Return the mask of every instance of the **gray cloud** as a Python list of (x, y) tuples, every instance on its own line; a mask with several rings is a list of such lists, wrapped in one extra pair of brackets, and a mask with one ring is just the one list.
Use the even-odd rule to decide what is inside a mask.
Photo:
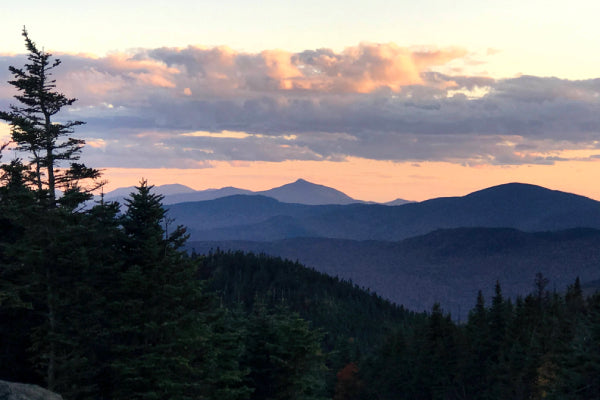
[[(600, 131), (600, 79), (576, 81), (528, 76), (497, 80), (484, 77), (455, 76), (434, 72), (436, 67), (466, 55), (461, 49), (417, 51), (392, 45), (363, 44), (338, 53), (325, 49), (293, 53), (270, 51), (254, 54), (236, 52), (227, 48), (200, 48), (139, 50), (130, 54), (114, 54), (99, 58), (65, 54), (59, 56), (64, 62), (55, 73), (59, 88), (79, 100), (62, 118), (87, 121), (78, 133), (90, 142), (85, 154), (94, 166), (189, 167), (206, 165), (208, 160), (335, 160), (350, 156), (384, 160), (441, 161), (500, 164), (549, 163), (564, 161), (560, 150), (596, 147)], [(9, 80), (8, 65), (23, 65), (24, 56), (0, 56), (0, 82)], [(15, 91), (8, 84), (0, 85), (0, 107), (7, 108)], [(238, 137), (211, 135), (183, 135), (195, 131), (213, 132), (230, 131), (247, 133)]]

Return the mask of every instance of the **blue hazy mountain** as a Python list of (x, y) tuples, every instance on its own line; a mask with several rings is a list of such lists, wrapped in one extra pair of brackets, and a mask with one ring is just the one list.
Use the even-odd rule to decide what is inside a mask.
[(171, 217), (189, 228), (193, 240), (278, 240), (302, 236), (359, 240), (379, 240), (394, 241), (427, 233), (437, 229), (465, 227), (508, 227), (530, 232), (567, 229), (579, 227), (600, 228), (600, 202), (585, 197), (528, 184), (510, 183), (489, 188), (461, 197), (440, 198), (397, 206), (358, 203), (345, 205), (310, 205), (283, 203), (264, 196), (235, 196), (200, 202), (169, 205)]
[[(200, 201), (209, 200), (239, 194), (252, 194), (253, 192), (247, 190), (230, 187), (226, 187), (219, 189), (210, 189), (197, 191), (187, 186), (179, 184), (167, 184), (153, 187), (153, 193), (159, 194), (164, 196), (163, 205), (191, 201)], [(114, 201), (121, 202), (132, 193), (136, 191), (135, 186), (130, 186), (116, 189), (104, 195), (106, 201)]]
[(312, 205), (335, 204), (350, 204), (359, 202), (340, 191), (326, 186), (312, 183), (302, 179), (299, 179), (292, 183), (261, 192), (256, 192), (256, 194), (262, 195), (273, 198), (281, 202), (290, 203), (296, 203)]
[(413, 203), (413, 201), (397, 198), (395, 200), (383, 203), (384, 205), (395, 206), (402, 205), (410, 203)]
[[(166, 196), (177, 194), (190, 193), (196, 192), (195, 190), (187, 186), (179, 184), (165, 184), (167, 185), (155, 186), (154, 189), (154, 193), (159, 194)], [(136, 191), (134, 185), (129, 187), (125, 187), (119, 188), (105, 194), (106, 199), (127, 197), (126, 196)]]
[(233, 196), (231, 195), (253, 194), (253, 192), (248, 190), (231, 187), (226, 187), (218, 189), (212, 189), (167, 195), (163, 200), (163, 204), (170, 204), (186, 202), (200, 201), (211, 200), (224, 197)]
[[(365, 203), (359, 200), (355, 200), (341, 191), (322, 185), (309, 182), (303, 179), (298, 179), (297, 181), (267, 190), (261, 191), (253, 191), (232, 187), (224, 187), (219, 189), (195, 190), (183, 185), (175, 184), (155, 186), (155, 193), (164, 195), (163, 204), (170, 204), (186, 202), (212, 200), (224, 197), (243, 194), (248, 195), (261, 195), (273, 198), (281, 202), (315, 205)], [(136, 189), (132, 186), (118, 189), (105, 194), (105, 201), (121, 201)], [(393, 205), (407, 203), (407, 200), (399, 199), (389, 203)]]

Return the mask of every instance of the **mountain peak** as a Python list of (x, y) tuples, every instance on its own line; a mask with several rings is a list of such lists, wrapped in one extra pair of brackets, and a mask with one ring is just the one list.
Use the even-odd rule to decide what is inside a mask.
[[(158, 186), (154, 186), (152, 191), (157, 194), (165, 196), (188, 193), (194, 193), (195, 190), (187, 186), (180, 184), (174, 183), (176, 184), (167, 184)], [(132, 193), (136, 192), (136, 186), (130, 186), (128, 187), (122, 187), (109, 192), (105, 194), (106, 198), (108, 199), (120, 197), (128, 197)]]
[(176, 184), (168, 184), (162, 185), (155, 187), (156, 192), (164, 195), (168, 195), (186, 193), (193, 193), (197, 191), (187, 186), (180, 184), (174, 183)]
[(298, 203), (312, 205), (337, 204), (347, 204), (358, 202), (342, 192), (326, 186), (309, 182), (299, 177), (295, 182), (287, 184), (268, 190), (256, 193), (274, 198), (282, 202), (289, 203)]
[(494, 199), (497, 201), (505, 201), (513, 199), (534, 201), (533, 200), (555, 201), (559, 198), (564, 199), (573, 199), (592, 200), (584, 196), (581, 196), (570, 193), (550, 189), (540, 186), (532, 184), (515, 182), (510, 182), (476, 191), (464, 197), (469, 198), (485, 198)]

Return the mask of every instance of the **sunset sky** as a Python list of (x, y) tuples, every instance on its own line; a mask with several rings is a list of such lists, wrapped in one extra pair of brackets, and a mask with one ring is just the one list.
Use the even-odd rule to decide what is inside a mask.
[[(600, 199), (600, 23), (600, 1), (395, 1), (386, 0), (254, 1), (51, 1), (32, 1), (0, 5), (0, 109), (6, 110), (14, 101), (8, 65), (22, 66), (25, 61), (21, 29), (25, 24), (34, 42), (64, 61), (55, 74), (60, 90), (80, 100), (59, 116), (88, 122), (73, 135), (87, 140), (83, 159), (88, 165), (105, 169), (109, 189), (136, 184), (142, 176), (154, 184), (179, 183), (198, 189), (233, 186), (260, 191), (302, 178), (336, 188), (359, 200), (389, 201), (399, 197), (412, 200), (459, 195), (497, 184), (520, 181)], [(9, 126), (0, 124), (0, 141), (6, 141)]]

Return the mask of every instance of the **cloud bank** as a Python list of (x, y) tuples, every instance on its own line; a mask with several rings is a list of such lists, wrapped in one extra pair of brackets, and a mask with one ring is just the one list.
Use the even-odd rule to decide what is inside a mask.
[[(459, 67), (472, 62), (470, 53), (460, 48), (424, 49), (400, 47), (394, 44), (361, 44), (337, 53), (328, 49), (309, 50), (297, 53), (274, 50), (252, 53), (238, 52), (226, 47), (206, 48), (198, 47), (143, 49), (101, 57), (67, 54), (57, 55), (63, 62), (55, 76), (59, 89), (80, 100), (64, 114), (65, 119), (81, 119), (88, 123), (76, 133), (87, 138), (86, 159), (92, 165), (103, 167), (152, 167), (195, 168), (208, 166), (211, 160), (277, 161), (292, 160), (342, 160), (348, 157), (400, 161), (447, 161), (465, 164), (542, 164), (571, 159), (593, 159), (599, 156), (600, 112), (600, 79), (575, 81), (546, 77), (525, 76), (497, 80), (465, 74)], [(22, 66), (24, 56), (0, 55), (0, 82), (9, 80), (8, 65)], [(0, 107), (6, 110), (14, 92), (9, 84), (0, 86)], [(587, 149), (586, 153), (564, 151)]]

